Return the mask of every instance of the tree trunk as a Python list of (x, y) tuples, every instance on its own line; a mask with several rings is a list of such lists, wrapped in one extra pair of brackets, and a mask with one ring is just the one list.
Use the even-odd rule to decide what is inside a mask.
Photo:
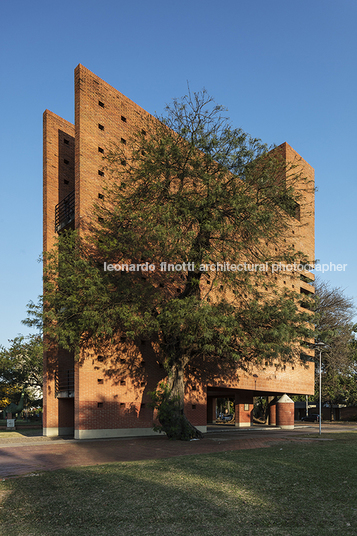
[(202, 439), (203, 435), (198, 429), (191, 424), (185, 415), (184, 410), (184, 395), (185, 391), (184, 370), (182, 365), (174, 364), (171, 370), (167, 385), (169, 389), (169, 393), (168, 400), (162, 402), (159, 408), (159, 421), (163, 430), (170, 439), (184, 440), (197, 439)]

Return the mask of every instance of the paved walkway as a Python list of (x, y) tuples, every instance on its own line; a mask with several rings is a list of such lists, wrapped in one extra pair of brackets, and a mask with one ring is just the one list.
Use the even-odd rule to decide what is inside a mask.
[[(309, 441), (308, 435), (318, 433), (318, 425), (310, 424), (301, 425), (290, 431), (286, 431), (276, 428), (254, 427), (244, 430), (231, 427), (211, 427), (203, 440), (186, 442), (170, 441), (164, 436), (94, 440), (53, 439), (44, 437), (39, 435), (30, 437), (18, 433), (9, 435), (4, 433), (0, 434), (0, 479), (46, 470), (53, 470), (73, 466), (84, 466), (108, 463), (173, 457), (178, 456), (257, 448), (267, 448), (278, 442), (295, 441)], [(323, 431), (330, 432), (357, 430), (357, 425), (351, 423), (342, 425), (335, 424), (323, 425)]]

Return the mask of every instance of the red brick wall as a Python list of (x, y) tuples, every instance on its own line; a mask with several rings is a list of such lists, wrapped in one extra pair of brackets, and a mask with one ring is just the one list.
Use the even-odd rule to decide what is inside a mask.
[(216, 379), (208, 384), (212, 387), (228, 387), (232, 389), (237, 389), (248, 390), (254, 392), (254, 396), (270, 395), (277, 394), (313, 394), (314, 390), (314, 363), (309, 363), (305, 366), (298, 363), (281, 367), (264, 363), (260, 366), (256, 365), (250, 367), (248, 371), (243, 370), (238, 368), (236, 374), (225, 378)]
[[(153, 420), (153, 412), (149, 405), (151, 401), (148, 393), (154, 390), (159, 382), (163, 377), (163, 370), (156, 361), (150, 349), (145, 350), (146, 348), (136, 349), (136, 355), (135, 364), (124, 352), (113, 355), (104, 356), (104, 361), (98, 361), (98, 355), (86, 353), (76, 367), (76, 429), (82, 430), (89, 429), (130, 428), (151, 427)], [(145, 365), (138, 368), (137, 364), (144, 361)], [(128, 369), (135, 370), (135, 374), (130, 374)], [(120, 363), (123, 358), (126, 363)]]
[(276, 424), (279, 426), (294, 426), (294, 402), (280, 402), (278, 401), (276, 405)]
[[(50, 251), (53, 246), (56, 237), (55, 228), (55, 206), (74, 189), (74, 157), (75, 153), (74, 136), (74, 126), (46, 109), (43, 116), (43, 251)], [(56, 428), (71, 420), (70, 414), (66, 415), (67, 411), (60, 411), (58, 400), (55, 396), (55, 374), (62, 358), (67, 359), (53, 351), (47, 351), (44, 355), (44, 400), (43, 423), (44, 428)], [(61, 409), (66, 404), (62, 402)]]
[(248, 392), (236, 392), (235, 401), (235, 422), (236, 426), (240, 426), (249, 425), (252, 423), (253, 409), (254, 406), (253, 401), (253, 394)]
[[(75, 133), (74, 125), (47, 110), (43, 113), (43, 250), (48, 251), (52, 248), (56, 236), (55, 229), (55, 206), (74, 189), (74, 173), (75, 143), (74, 139)], [(68, 140), (68, 145), (64, 142)]]
[(348, 407), (344, 408), (340, 408), (340, 419), (343, 420), (357, 420), (357, 407)]
[[(80, 64), (75, 70), (75, 109), (76, 153), (76, 218), (77, 226), (87, 217), (91, 218), (93, 202), (98, 202), (98, 193), (102, 192), (106, 176), (102, 177), (97, 173), (103, 168), (103, 153), (98, 152), (98, 147), (103, 148), (106, 153), (112, 142), (128, 141), (130, 136), (137, 130), (142, 128), (143, 119), (150, 115), (129, 99)], [(104, 130), (99, 129), (98, 125), (102, 125)]]

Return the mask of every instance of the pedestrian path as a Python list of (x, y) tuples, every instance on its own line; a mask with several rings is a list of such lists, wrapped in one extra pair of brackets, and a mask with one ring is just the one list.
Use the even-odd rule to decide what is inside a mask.
[[(280, 441), (294, 441), (301, 438), (301, 431), (284, 431), (279, 429), (253, 428), (248, 430), (236, 429), (220, 429), (210, 428), (203, 440), (186, 442), (176, 441), (170, 441), (164, 436), (93, 440), (76, 440), (68, 438), (49, 438), (38, 435), (27, 437), (18, 433), (7, 437), (4, 433), (0, 434), (0, 479), (42, 471), (60, 469), (73, 466), (82, 466), (102, 464), (116, 462), (126, 462), (149, 459), (167, 458), (169, 457), (246, 449), (267, 448)], [(313, 426), (306, 426), (304, 432), (316, 432)]]
[[(50, 438), (41, 436), (39, 431), (37, 435), (26, 436), (20, 432), (8, 434), (0, 431), (0, 479), (42, 471), (54, 470), (74, 466), (84, 466), (118, 462), (123, 462), (219, 452), (246, 449), (267, 448), (279, 442), (304, 441), (309, 441), (309, 434), (318, 439), (318, 426), (310, 423), (306, 425), (297, 425), (294, 430), (282, 430), (278, 428), (266, 427), (253, 427), (246, 429), (232, 427), (208, 426), (208, 432), (202, 440), (186, 442), (176, 441), (170, 441), (164, 436), (160, 435), (148, 437), (90, 440), (75, 440), (71, 438)], [(323, 432), (337, 432), (352, 431), (357, 432), (357, 423), (331, 423), (323, 425)]]

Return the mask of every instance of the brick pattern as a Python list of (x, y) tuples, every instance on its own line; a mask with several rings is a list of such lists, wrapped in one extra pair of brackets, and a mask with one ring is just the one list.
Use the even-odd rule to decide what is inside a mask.
[(76, 430), (89, 429), (132, 428), (153, 426), (153, 411), (149, 405), (151, 401), (148, 393), (154, 390), (159, 382), (164, 377), (163, 370), (153, 358), (149, 351), (138, 353), (136, 361), (146, 363), (143, 367), (132, 366), (136, 371), (135, 375), (129, 375), (128, 370), (133, 364), (129, 364), (129, 360), (124, 352), (117, 355), (106, 356), (104, 362), (101, 361), (102, 357), (94, 354), (87, 354), (76, 366), (76, 390), (75, 394), (76, 406)]
[(55, 206), (74, 189), (74, 182), (75, 132), (74, 125), (56, 115), (50, 111), (46, 110), (43, 115), (43, 250), (48, 251), (52, 248), (56, 237), (55, 228)]
[[(113, 142), (127, 142), (132, 134), (143, 127), (143, 120), (150, 118), (149, 114), (129, 99), (81, 65), (78, 65), (75, 71), (75, 105), (76, 173), (76, 226), (82, 225), (86, 218), (91, 218), (93, 203), (98, 201), (98, 193), (102, 192), (105, 178), (97, 173), (103, 169), (103, 156), (108, 150)], [(104, 149), (104, 153), (99, 152), (98, 148)]]
[(248, 390), (257, 394), (253, 396), (263, 396), (264, 393), (268, 396), (287, 393), (294, 394), (312, 394), (314, 391), (314, 364), (310, 363), (304, 366), (299, 363), (291, 364), (287, 364), (283, 366), (273, 365), (266, 363), (259, 365), (251, 365), (247, 370), (237, 369), (235, 373), (229, 376), (217, 378), (209, 383), (210, 387), (237, 389), (242, 390)]
[(294, 404), (292, 401), (289, 403), (283, 402), (285, 403), (279, 403), (279, 400), (276, 406), (276, 416), (277, 422), (275, 423), (279, 426), (287, 427), (285, 426), (294, 427)]
[(269, 409), (269, 423), (271, 426), (275, 426), (277, 423), (277, 414), (276, 416), (277, 411), (276, 404), (276, 400), (270, 404)]
[[(51, 250), (56, 239), (55, 226), (55, 206), (74, 189), (74, 138), (75, 134), (74, 125), (47, 110), (43, 113), (43, 248), (45, 252)], [(55, 375), (59, 365), (63, 360), (63, 366), (67, 365), (68, 356), (52, 351), (44, 352), (44, 400), (43, 423), (44, 428), (57, 428), (61, 426), (73, 426), (73, 412), (68, 406), (74, 402), (61, 401), (55, 397)]]

